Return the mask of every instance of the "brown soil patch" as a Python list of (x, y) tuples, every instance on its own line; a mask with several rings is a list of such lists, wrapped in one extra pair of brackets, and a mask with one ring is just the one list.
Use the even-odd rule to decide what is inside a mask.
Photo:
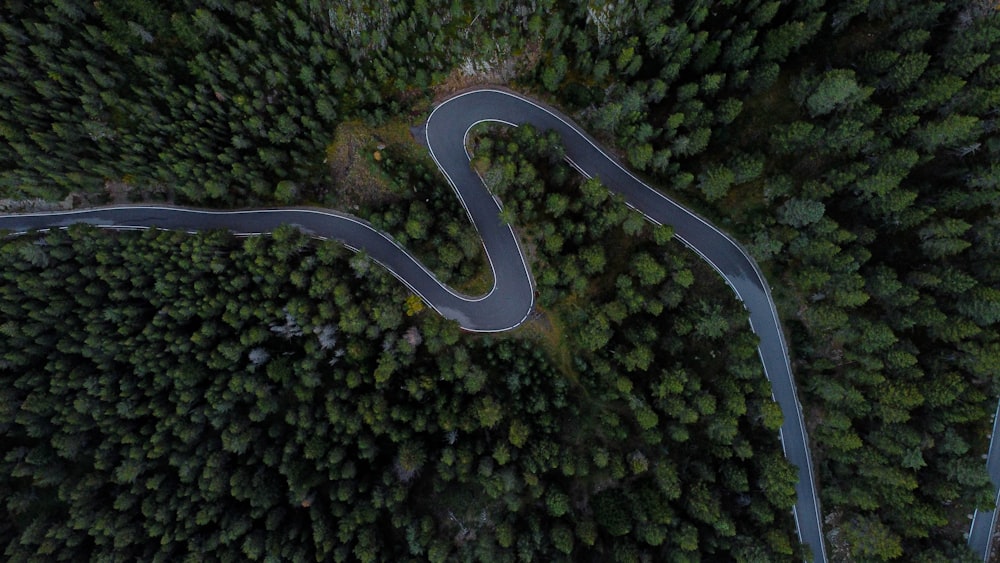
[(125, 178), (116, 181), (108, 180), (105, 183), (104, 188), (110, 203), (118, 205), (130, 202), (130, 194), (135, 187), (130, 183), (131, 178), (127, 176)]

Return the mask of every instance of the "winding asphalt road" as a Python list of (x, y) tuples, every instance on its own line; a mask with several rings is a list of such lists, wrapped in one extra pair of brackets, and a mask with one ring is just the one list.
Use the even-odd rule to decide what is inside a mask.
[(521, 324), (534, 307), (534, 289), (531, 275), (513, 229), (499, 220), (500, 205), (471, 168), (464, 144), (470, 129), (480, 122), (498, 122), (510, 125), (531, 124), (540, 131), (555, 130), (562, 136), (567, 160), (584, 175), (598, 178), (610, 189), (623, 195), (628, 203), (655, 223), (672, 225), (678, 238), (697, 253), (720, 273), (749, 311), (751, 327), (760, 338), (759, 355), (785, 419), (779, 434), (787, 458), (798, 467), (797, 502), (793, 509), (800, 540), (811, 548), (815, 562), (826, 561), (819, 505), (803, 418), (789, 363), (786, 346), (770, 290), (754, 261), (736, 242), (710, 224), (640, 181), (568, 118), (557, 111), (508, 91), (481, 89), (454, 96), (436, 107), (425, 124), (426, 142), (432, 156), (460, 198), (483, 241), (495, 281), (492, 289), (482, 297), (467, 297), (453, 291), (441, 283), (398, 244), (363, 221), (337, 212), (307, 208), (288, 208), (221, 212), (162, 206), (127, 205), (76, 211), (0, 216), (0, 228), (15, 232), (64, 227), (81, 221), (105, 228), (124, 229), (165, 228), (192, 231), (219, 228), (242, 234), (269, 233), (282, 224), (291, 224), (318, 238), (338, 240), (355, 249), (361, 249), (384, 266), (440, 314), (456, 321), (467, 330), (485, 332), (506, 331)]

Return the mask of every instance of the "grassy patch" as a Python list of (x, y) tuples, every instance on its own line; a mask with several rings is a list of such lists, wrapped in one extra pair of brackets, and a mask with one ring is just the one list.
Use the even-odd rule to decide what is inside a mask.
[(355, 209), (362, 206), (383, 204), (398, 200), (405, 187), (397, 185), (385, 172), (381, 164), (387, 157), (402, 158), (420, 158), (425, 151), (414, 140), (406, 123), (396, 120), (377, 127), (370, 127), (357, 120), (343, 123), (337, 127), (332, 141), (326, 148), (327, 164), (334, 185), (325, 204), (342, 209)]
[(525, 332), (531, 336), (542, 346), (554, 367), (565, 377), (577, 387), (579, 384), (579, 375), (574, 367), (573, 354), (576, 348), (570, 343), (566, 334), (566, 327), (561, 314), (561, 309), (575, 308), (580, 306), (579, 299), (574, 296), (563, 301), (555, 310), (549, 310), (539, 307), (535, 308), (540, 314), (524, 325)]
[(456, 282), (452, 284), (454, 289), (459, 292), (471, 296), (478, 296), (486, 294), (493, 286), (494, 282), (494, 278), (486, 262), (484, 258), (477, 271), (474, 275), (461, 281)]

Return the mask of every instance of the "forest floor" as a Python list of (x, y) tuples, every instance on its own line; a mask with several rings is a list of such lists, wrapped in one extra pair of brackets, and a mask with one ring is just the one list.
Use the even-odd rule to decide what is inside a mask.
[(474, 276), (468, 279), (459, 281), (451, 284), (455, 290), (466, 295), (473, 296), (483, 295), (490, 291), (494, 283), (494, 278), (487, 265), (484, 258), (482, 266)]
[[(565, 332), (565, 328), (559, 311), (544, 309), (536, 305), (535, 311), (523, 326), (525, 331), (539, 342), (556, 368), (574, 385), (579, 385), (579, 375), (573, 367), (573, 348), (569, 344)], [(571, 297), (560, 307), (574, 307), (579, 305), (577, 297)]]
[(377, 164), (394, 151), (407, 152), (416, 152), (420, 149), (413, 140), (406, 125), (394, 120), (373, 129), (359, 121), (348, 121), (337, 127), (333, 140), (326, 148), (327, 162), (333, 182), (336, 186), (334, 206), (341, 209), (355, 210), (361, 206), (390, 202), (398, 198), (389, 177), (378, 168)]

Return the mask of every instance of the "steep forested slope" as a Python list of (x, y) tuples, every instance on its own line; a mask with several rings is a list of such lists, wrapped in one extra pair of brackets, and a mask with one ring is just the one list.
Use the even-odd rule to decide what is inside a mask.
[[(513, 82), (569, 109), (663, 190), (690, 203), (742, 240), (768, 271), (790, 339), (816, 451), (830, 542), (839, 557), (947, 560), (960, 557), (969, 511), (990, 504), (982, 460), (998, 389), (995, 379), (1000, 363), (1000, 223), (996, 123), (1000, 76), (998, 11), (991, 2), (664, 2), (540, 1), (526, 2), (325, 2), (180, 2), (169, 8), (125, 0), (34, 2), (9, 1), (0, 12), (0, 197), (58, 197), (122, 186), (185, 203), (220, 205), (297, 202), (336, 203), (344, 187), (329, 180), (325, 150), (347, 118), (375, 126), (401, 115), (418, 117), (435, 91), (479, 79)], [(372, 165), (401, 188), (358, 210), (406, 238), (442, 270), (458, 265), (466, 278), (475, 274), (476, 249), (463, 229), (430, 194), (447, 193), (419, 159), (397, 157), (390, 142), (387, 162)], [(538, 224), (548, 245), (539, 257), (558, 256), (566, 220)], [(552, 277), (539, 280), (546, 304), (555, 305), (579, 292)], [(580, 253), (569, 267), (574, 280), (585, 279), (597, 252), (571, 247)], [(513, 220), (531, 218), (515, 206)]]
[[(201, 559), (464, 560), (699, 560), (702, 556), (794, 561), (794, 531), (787, 508), (793, 503), (795, 471), (783, 458), (775, 433), (782, 420), (756, 358), (743, 311), (715, 276), (674, 243), (642, 236), (636, 243), (640, 263), (655, 255), (669, 265), (654, 272), (608, 267), (630, 299), (617, 298), (613, 289), (575, 300), (574, 325), (584, 324), (590, 310), (606, 315), (597, 345), (563, 365), (546, 352), (543, 337), (492, 338), (460, 335), (455, 325), (419, 308), (390, 274), (330, 242), (315, 247), (293, 228), (240, 242), (223, 233), (192, 235), (162, 232), (107, 234), (81, 226), (36, 238), (20, 237), (0, 244), (0, 431), (1, 540), (7, 560), (183, 559), (188, 553)], [(694, 279), (713, 293), (713, 306), (695, 299)], [(622, 222), (629, 215), (619, 203), (612, 215)], [(673, 338), (676, 332), (692, 332), (688, 341)]]
[[(714, 128), (706, 151), (694, 159), (681, 158), (660, 111), (676, 111), (684, 91), (711, 109), (711, 97), (703, 91), (708, 74), (677, 88), (678, 99), (662, 102), (646, 97), (636, 119), (664, 132), (650, 139), (621, 125), (609, 129), (629, 148), (630, 162), (669, 185), (740, 235), (772, 275), (798, 360), (795, 366), (813, 424), (833, 553), (863, 558), (955, 557), (973, 505), (993, 505), (981, 459), (996, 403), (1000, 344), (996, 331), (1000, 315), (1000, 252), (995, 111), (1000, 89), (997, 50), (1000, 28), (996, 9), (985, 4), (956, 7), (932, 3), (916, 6), (827, 6), (816, 38), (744, 96), (744, 112), (728, 126)], [(657, 83), (647, 76), (620, 90), (623, 103)], [(648, 141), (653, 156), (632, 153)], [(664, 169), (656, 165), (658, 155), (674, 157)], [(601, 127), (606, 110), (598, 109), (593, 123)]]

